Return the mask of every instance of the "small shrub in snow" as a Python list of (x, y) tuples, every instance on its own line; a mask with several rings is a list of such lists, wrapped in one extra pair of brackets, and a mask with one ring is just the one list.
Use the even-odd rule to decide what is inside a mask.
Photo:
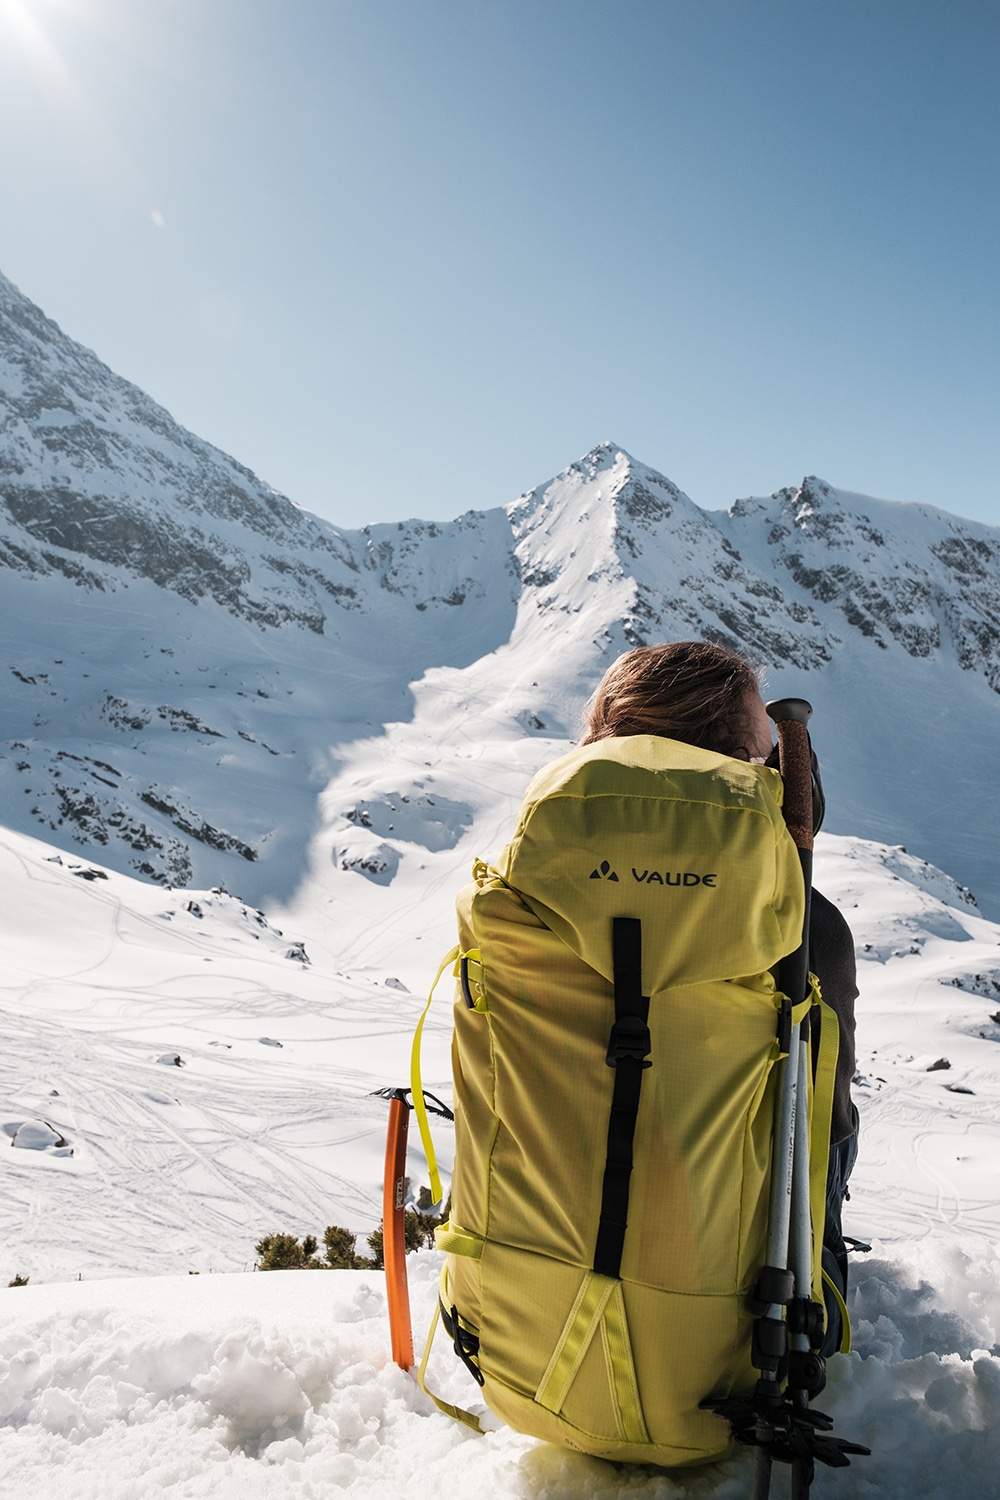
[(355, 1251), (356, 1238), (350, 1231), (339, 1226), (327, 1226), (322, 1239), (327, 1254), (321, 1259), (317, 1254), (319, 1246), (316, 1236), (306, 1234), (300, 1243), (298, 1238), (289, 1234), (277, 1233), (266, 1235), (254, 1246), (259, 1259), (254, 1269), (263, 1271), (293, 1269), (358, 1269), (371, 1268), (380, 1263), (358, 1256)]
[(314, 1237), (308, 1235), (301, 1245), (297, 1237), (287, 1234), (275, 1233), (264, 1236), (254, 1247), (259, 1258), (256, 1268), (261, 1271), (320, 1267), (320, 1263), (314, 1259), (317, 1243)]
[[(450, 1206), (450, 1197), (441, 1215), (406, 1210), (404, 1214), (404, 1236), (405, 1250), (407, 1254), (422, 1248), (434, 1248), (434, 1230), (447, 1219)], [(367, 1237), (367, 1242), (372, 1251), (373, 1258), (368, 1264), (380, 1269), (384, 1267), (383, 1229), (380, 1227)]]
[(332, 1225), (324, 1230), (323, 1241), (326, 1252), (326, 1267), (333, 1269), (355, 1269), (372, 1267), (376, 1262), (359, 1256), (356, 1251), (356, 1236), (343, 1227)]
[[(300, 1243), (298, 1238), (289, 1234), (275, 1233), (264, 1236), (254, 1247), (258, 1258), (255, 1269), (262, 1271), (292, 1269), (384, 1269), (383, 1231), (380, 1227), (367, 1236), (367, 1243), (372, 1253), (370, 1257), (359, 1256), (356, 1248), (357, 1237), (343, 1226), (329, 1225), (323, 1232), (324, 1259), (317, 1256), (318, 1244), (315, 1236), (305, 1235)], [(434, 1246), (434, 1230), (447, 1219), (450, 1203), (450, 1197), (441, 1215), (406, 1210), (404, 1214), (405, 1253)], [(430, 1196), (426, 1189), (421, 1189), (420, 1203)]]

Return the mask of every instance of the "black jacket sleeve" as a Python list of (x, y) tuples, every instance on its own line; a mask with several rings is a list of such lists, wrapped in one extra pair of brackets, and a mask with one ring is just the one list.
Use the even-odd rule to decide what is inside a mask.
[(851, 1100), (850, 1087), (855, 1071), (855, 1002), (858, 997), (854, 943), (850, 927), (840, 910), (813, 887), (810, 926), (810, 968), (819, 980), (823, 998), (837, 1014), (840, 1031), (840, 1043), (837, 1067), (831, 1134), (832, 1144), (844, 1140), (857, 1130), (857, 1115)]

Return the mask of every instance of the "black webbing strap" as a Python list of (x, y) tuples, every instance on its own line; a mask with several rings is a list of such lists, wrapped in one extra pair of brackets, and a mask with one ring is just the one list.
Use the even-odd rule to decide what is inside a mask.
[(641, 922), (635, 918), (613, 918), (613, 947), (615, 1018), (610, 1037), (606, 1061), (616, 1072), (609, 1122), (601, 1211), (593, 1264), (595, 1272), (615, 1278), (619, 1276), (627, 1221), (633, 1144), (643, 1071), (650, 1063), (646, 1060), (652, 1046), (647, 1021), (650, 1000), (642, 994), (641, 961)]

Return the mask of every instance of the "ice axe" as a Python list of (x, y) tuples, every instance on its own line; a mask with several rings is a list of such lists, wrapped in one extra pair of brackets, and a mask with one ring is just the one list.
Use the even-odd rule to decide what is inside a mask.
[(383, 1185), (383, 1252), (392, 1356), (395, 1363), (406, 1371), (414, 1365), (412, 1328), (405, 1261), (405, 1201), (406, 1179), (405, 1171), (410, 1105), (405, 1088), (387, 1088), (378, 1092), (389, 1099), (389, 1109)]
[[(406, 1253), (405, 1232), (406, 1160), (409, 1118), (412, 1107), (408, 1089), (387, 1087), (376, 1091), (376, 1096), (389, 1099), (389, 1110), (383, 1182), (383, 1251), (392, 1357), (395, 1363), (406, 1371), (415, 1365), (405, 1257)], [(425, 1108), (448, 1119), (453, 1119), (452, 1111), (429, 1093), (424, 1092)]]

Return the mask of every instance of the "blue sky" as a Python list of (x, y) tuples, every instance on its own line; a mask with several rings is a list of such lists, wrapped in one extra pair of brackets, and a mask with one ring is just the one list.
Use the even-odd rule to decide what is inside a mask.
[(0, 268), (54, 319), (202, 436), (229, 451), (295, 500), (345, 526), (415, 515), (436, 519), (511, 500), (608, 436), (665, 473), (709, 509), (818, 474), (847, 489), (928, 502), (1000, 525), (1000, 335), (997, 286), (1000, 6), (981, 0), (401, 0), (0, 0)]

